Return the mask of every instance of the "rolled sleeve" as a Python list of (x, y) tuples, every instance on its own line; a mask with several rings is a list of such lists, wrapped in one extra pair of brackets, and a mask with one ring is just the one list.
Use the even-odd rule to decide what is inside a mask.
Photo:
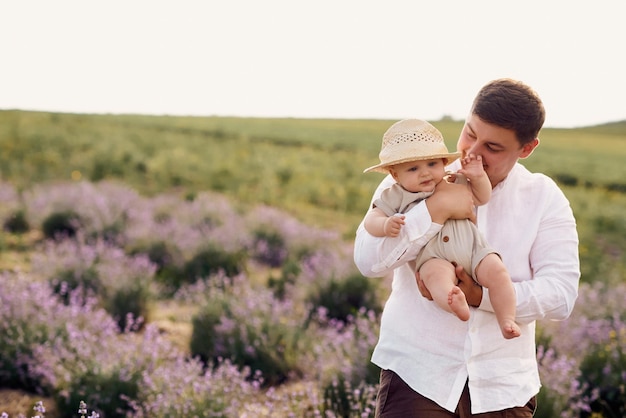
[(397, 237), (374, 237), (366, 231), (362, 222), (357, 230), (354, 251), (354, 262), (363, 275), (369, 277), (381, 277), (389, 273), (395, 268), (415, 258), (424, 245), (441, 230), (442, 225), (433, 222), (424, 201), (423, 201), (405, 214), (405, 224)]

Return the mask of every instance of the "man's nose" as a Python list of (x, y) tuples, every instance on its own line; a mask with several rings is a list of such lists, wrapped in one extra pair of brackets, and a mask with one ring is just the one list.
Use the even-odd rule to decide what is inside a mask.
[(469, 148), (465, 150), (465, 155), (473, 154), (478, 155), (479, 153), (479, 148), (477, 143), (475, 141)]

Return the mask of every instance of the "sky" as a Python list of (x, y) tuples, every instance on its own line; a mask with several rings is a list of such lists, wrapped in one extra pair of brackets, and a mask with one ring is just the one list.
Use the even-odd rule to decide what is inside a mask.
[(477, 91), (491, 79), (506, 77), (521, 80), (533, 87), (545, 101), (547, 127), (577, 127), (626, 120), (625, 1), (533, 0), (522, 1), (488, 0), (315, 0), (202, 0), (105, 0), (0, 0), (0, 108), (78, 113), (121, 113), (171, 115), (386, 119), (396, 120), (413, 117), (435, 121), (445, 115), (463, 120)]

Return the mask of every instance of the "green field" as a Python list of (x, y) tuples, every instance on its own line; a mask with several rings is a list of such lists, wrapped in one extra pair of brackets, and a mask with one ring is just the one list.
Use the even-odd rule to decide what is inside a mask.
[[(137, 392), (145, 373), (149, 382), (162, 379), (165, 390), (150, 388), (134, 397), (153, 412), (153, 393), (165, 398), (157, 417), (182, 416), (174, 411), (191, 404), (198, 411), (209, 409), (239, 411), (273, 408), (266, 416), (301, 416), (305, 409), (348, 416), (343, 407), (371, 412), (379, 373), (368, 361), (378, 336), (379, 312), (388, 291), (388, 281), (367, 279), (358, 274), (350, 256), (355, 232), (382, 174), (362, 174), (364, 168), (376, 163), (382, 135), (394, 120), (335, 120), (68, 114), (0, 110), (0, 286), (0, 325), (0, 372), (0, 409), (22, 413), (27, 409), (8, 399), (27, 397), (34, 402), (45, 387), (49, 418), (68, 416), (85, 393), (92, 395), (90, 406), (116, 412), (118, 395)], [(578, 129), (546, 129), (540, 134), (541, 146), (523, 163), (533, 171), (545, 172), (559, 183), (572, 204), (579, 231), (582, 278), (578, 302), (569, 320), (540, 322), (537, 335), (542, 388), (537, 417), (550, 418), (570, 408), (590, 407), (596, 417), (623, 416), (623, 371), (626, 364), (626, 332), (623, 302), (626, 292), (626, 167), (626, 121)], [(229, 369), (232, 375), (211, 378), (201, 395), (190, 400), (185, 388), (198, 385), (199, 369), (188, 372), (172, 359), (183, 359), (187, 365), (191, 355), (214, 359), (226, 358), (259, 371), (276, 392), (245, 389), (250, 383), (239, 369)], [(59, 278), (68, 286), (82, 284), (95, 291), (111, 322), (100, 320), (98, 311), (87, 311), (77, 321), (76, 308), (51, 293)], [(159, 331), (130, 334), (117, 332), (129, 312)], [(105, 339), (47, 338), (46, 333), (66, 335), (68, 314), (73, 325), (82, 324), (84, 336), (107, 334)], [(442, 132), (453, 150), (462, 121), (432, 121)], [(22, 378), (20, 359), (26, 359), (56, 378), (34, 382), (42, 376)], [(163, 348), (163, 374), (150, 374), (152, 358), (137, 347)], [(350, 385), (343, 395), (327, 386), (339, 377)], [(111, 373), (119, 369), (134, 376), (131, 384)], [(76, 233), (76, 240), (57, 240), (54, 232)], [(172, 341), (181, 353), (172, 357)], [(246, 390), (232, 391), (231, 384)]]
[[(87, 115), (18, 111), (0, 111), (0, 178), (23, 190), (42, 182), (80, 180), (96, 181), (115, 179), (122, 181), (147, 196), (175, 189), (191, 197), (201, 191), (210, 190), (222, 193), (245, 205), (265, 204), (283, 209), (309, 224), (339, 230), (346, 239), (351, 239), (381, 175), (363, 174), (362, 169), (377, 162), (382, 134), (394, 121), (380, 120), (282, 119), (121, 115)], [(541, 146), (523, 163), (532, 170), (544, 172), (559, 182), (570, 199), (579, 224), (584, 280), (625, 263), (626, 222), (623, 212), (626, 201), (626, 122), (577, 129), (544, 129), (540, 134)], [(453, 150), (462, 125), (461, 121), (432, 121), (443, 133), (449, 148)]]
[[(1, 111), (0, 118), (1, 175), (3, 179), (24, 187), (43, 181), (72, 179), (72, 172), (80, 172), (83, 178), (93, 181), (109, 178), (121, 179), (145, 193), (157, 193), (172, 187), (183, 187), (190, 191), (209, 189), (221, 191), (244, 200), (252, 194), (268, 203), (301, 209), (309, 205), (348, 212), (361, 212), (371, 189), (380, 180), (375, 175), (363, 176), (361, 170), (377, 161), (381, 135), (393, 121), (375, 120), (256, 119), (250, 118), (140, 116), (116, 115), (83, 115), (14, 111)], [(626, 182), (622, 162), (626, 156), (626, 122), (582, 129), (545, 129), (541, 135), (542, 145), (525, 163), (532, 170), (540, 170), (551, 176), (574, 180), (578, 183), (602, 187)], [(442, 131), (449, 147), (453, 149), (463, 122), (435, 121), (435, 125)]]

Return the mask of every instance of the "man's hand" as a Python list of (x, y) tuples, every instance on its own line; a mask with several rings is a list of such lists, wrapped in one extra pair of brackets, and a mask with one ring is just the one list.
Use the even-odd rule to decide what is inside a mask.
[(445, 181), (441, 181), (436, 187), (434, 194), (425, 201), (433, 222), (440, 224), (444, 224), (449, 219), (468, 219), (475, 221), (474, 205), (471, 190), (466, 185), (454, 184)]
[(428, 289), (426, 287), (423, 281), (420, 277), (419, 271), (416, 271), (415, 273), (417, 285), (419, 290), (423, 297), (427, 298), (429, 300), (433, 300), (432, 296)]
[[(482, 300), (482, 287), (475, 282), (465, 271), (462, 266), (455, 265), (455, 271), (457, 278), (459, 281), (457, 285), (465, 294), (468, 305), (475, 307), (479, 306)], [(426, 287), (423, 281), (420, 277), (419, 271), (416, 271), (415, 275), (418, 288), (422, 296), (429, 300), (433, 300), (432, 295)]]
[(482, 293), (483, 295), (482, 287), (476, 283), (468, 273), (464, 270), (462, 266), (458, 265), (455, 268), (456, 277), (459, 281), (457, 285), (465, 294), (468, 305), (475, 307), (479, 306), (482, 300)]

